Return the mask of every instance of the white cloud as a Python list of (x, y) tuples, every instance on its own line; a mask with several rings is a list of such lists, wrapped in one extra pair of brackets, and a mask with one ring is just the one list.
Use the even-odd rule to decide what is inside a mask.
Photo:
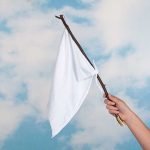
[(149, 65), (149, 60), (148, 55), (149, 57), (149, 52), (142, 53), (144, 52), (140, 51), (137, 51), (132, 54), (127, 55), (129, 56), (124, 57), (116, 55), (112, 56), (111, 57), (101, 68), (101, 73), (103, 76), (103, 77), (108, 84), (116, 87), (120, 87), (125, 89), (128, 87), (138, 88), (142, 88), (146, 86), (147, 84), (147, 80), (150, 76), (150, 70), (147, 66), (148, 63)]
[(81, 2), (86, 3), (90, 3), (91, 5), (96, 2), (99, 2), (101, 0), (80, 0)]
[(38, 11), (36, 10), (41, 7), (38, 6), (42, 6), (42, 5), (47, 3), (47, 0), (12, 0), (14, 1), (10, 0), (1, 0), (0, 3), (0, 19), (8, 19), (15, 16), (16, 15), (21, 15), (23, 13), (28, 12), (32, 13), (34, 10)]
[(11, 134), (15, 131), (25, 116), (29, 115), (30, 111), (29, 107), (26, 107), (26, 106), (22, 104), (23, 105), (19, 105), (15, 103), (14, 102), (9, 100), (4, 100), (6, 101), (1, 101), (0, 104), (0, 119), (1, 117), (0, 122), (0, 143), (1, 143)]
[[(0, 69), (0, 80), (1, 82), (0, 87), (0, 91), (4, 96), (0, 104), (0, 119), (1, 117), (0, 126), (0, 143), (2, 144), (9, 135), (15, 131), (25, 117), (29, 115), (31, 116), (34, 115), (35, 110), (37, 119), (40, 121), (47, 118), (47, 105), (49, 97), (50, 84), (51, 76), (51, 70), (53, 69), (54, 61), (57, 51), (59, 43), (57, 43), (58, 37), (59, 29), (54, 20), (54, 14), (55, 10), (52, 10), (46, 13), (39, 10), (35, 8), (34, 10), (27, 11), (36, 4), (31, 2), (29, 7), (28, 5), (29, 1), (13, 1), (15, 2), (9, 1), (1, 1), (0, 9), (1, 7), (0, 15), (2, 18), (7, 20), (7, 26), (11, 29), (11, 33), (0, 32), (1, 39), (0, 44), (1, 49), (0, 52), (0, 62), (1, 60)], [(16, 100), (16, 96), (20, 90), (20, 86), (22, 83), (26, 84), (27, 92), (27, 98), (25, 101), (19, 100), (19, 105)], [(6, 8), (10, 10), (6, 10), (4, 9)], [(5, 14), (5, 10), (8, 13)], [(19, 15), (15, 14), (19, 12)]]
[(8, 0), (1, 0), (0, 3), (0, 19), (2, 19), (12, 16), (16, 13), (23, 12), (23, 11), (32, 9), (31, 4), (30, 6), (30, 1), (26, 0), (20, 0), (22, 1), (18, 0), (12, 0), (14, 1)]
[[(150, 46), (149, 45), (150, 32), (149, 28), (150, 24), (149, 17), (149, 6), (150, 4), (148, 0), (144, 1), (139, 0), (137, 1), (133, 0), (129, 1), (123, 1), (117, 0), (115, 1), (107, 0), (102, 2), (95, 8), (97, 8), (94, 14), (96, 19), (95, 21), (97, 25), (101, 30), (104, 47), (104, 53), (109, 54), (110, 58), (100, 67), (102, 67), (101, 72), (104, 77), (104, 79), (114, 85), (114, 83), (121, 87), (122, 85), (126, 87), (129, 86), (137, 87), (141, 87), (145, 86), (145, 82), (150, 76), (150, 70), (147, 66), (149, 63), (149, 54), (150, 56), (149, 50)], [(119, 54), (120, 50), (124, 53), (124, 51), (128, 51), (126, 49), (122, 49), (130, 45), (132, 50), (125, 55), (123, 54), (121, 55)], [(95, 15), (100, 14), (99, 16)]]

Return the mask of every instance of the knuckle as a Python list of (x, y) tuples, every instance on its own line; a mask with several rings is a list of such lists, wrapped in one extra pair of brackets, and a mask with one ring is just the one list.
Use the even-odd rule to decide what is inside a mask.
[(109, 100), (108, 102), (109, 106), (111, 103)]
[(116, 107), (112, 107), (115, 109), (113, 110), (118, 110), (118, 108)]
[(122, 104), (122, 100), (119, 100), (118, 103), (118, 105), (121, 105)]
[(109, 105), (113, 105), (113, 102), (109, 101)]
[(113, 107), (109, 106), (109, 109), (112, 110), (112, 108)]

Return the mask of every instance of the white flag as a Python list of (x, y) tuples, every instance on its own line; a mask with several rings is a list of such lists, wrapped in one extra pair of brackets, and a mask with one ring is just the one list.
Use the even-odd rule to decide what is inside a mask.
[(61, 42), (60, 49), (57, 59), (56, 65), (53, 82), (51, 96), (49, 103), (49, 120), (51, 125), (52, 133), (52, 137), (53, 137), (60, 132), (72, 118), (78, 110), (86, 97), (88, 93), (94, 75), (98, 73), (97, 69), (94, 69), (81, 52), (76, 44), (72, 39), (70, 35), (66, 29), (65, 31)]

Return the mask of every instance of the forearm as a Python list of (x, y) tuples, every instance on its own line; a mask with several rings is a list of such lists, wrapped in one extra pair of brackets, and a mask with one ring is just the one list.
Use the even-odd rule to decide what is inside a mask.
[(127, 125), (138, 141), (144, 150), (150, 150), (150, 131), (143, 122), (136, 114), (131, 111), (129, 116), (128, 117), (125, 121)]

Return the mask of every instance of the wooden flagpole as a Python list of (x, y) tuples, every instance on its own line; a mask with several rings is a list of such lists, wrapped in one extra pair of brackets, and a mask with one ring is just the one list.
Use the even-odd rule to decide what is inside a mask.
[[(61, 16), (55, 16), (56, 18), (61, 19), (61, 20), (63, 23), (66, 29), (67, 29), (73, 40), (76, 44), (81, 52), (85, 57), (87, 60), (91, 65), (95, 70), (95, 67), (94, 66), (88, 57), (87, 56), (83, 49), (75, 37), (70, 29), (70, 28), (67, 24), (63, 16), (64, 15), (59, 15)], [(103, 82), (99, 75), (100, 74), (97, 74), (97, 78), (104, 92), (107, 99), (109, 99), (109, 95), (104, 83)], [(117, 121), (122, 127), (124, 124), (124, 123), (122, 119), (121, 119), (119, 115), (115, 115)]]

